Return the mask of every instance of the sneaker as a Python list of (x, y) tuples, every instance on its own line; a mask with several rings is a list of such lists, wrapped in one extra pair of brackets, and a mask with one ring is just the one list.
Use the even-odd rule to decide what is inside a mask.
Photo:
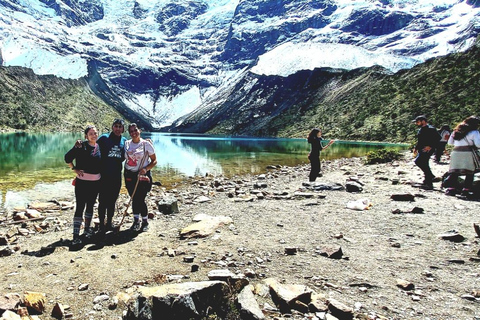
[(144, 232), (148, 231), (149, 227), (149, 223), (147, 221), (146, 223), (142, 223), (141, 227), (141, 231)]
[(77, 246), (82, 244), (82, 239), (81, 241), (80, 237), (76, 236), (75, 235), (71, 243), (72, 246)]
[(140, 231), (141, 227), (141, 223), (139, 219), (138, 221), (134, 221), (131, 227), (130, 226), (130, 230), (137, 232)]
[(93, 228), (90, 227), (86, 227), (84, 232), (83, 235), (84, 238), (88, 239), (92, 238), (93, 234)]
[(454, 188), (448, 188), (445, 190), (445, 194), (449, 196), (455, 196), (456, 194), (456, 189)]

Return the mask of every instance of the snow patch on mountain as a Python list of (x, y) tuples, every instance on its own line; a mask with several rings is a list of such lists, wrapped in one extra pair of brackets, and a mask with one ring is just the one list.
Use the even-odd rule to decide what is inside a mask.
[(45, 48), (36, 47), (32, 41), (24, 40), (20, 41), (10, 38), (4, 40), (2, 44), (2, 55), (5, 66), (21, 66), (31, 68), (37, 75), (45, 75), (49, 74), (60, 75), (64, 78), (71, 79), (77, 79), (87, 75), (87, 64), (86, 60), (82, 58), (80, 54), (72, 54), (64, 56), (60, 55)]
[(326, 67), (344, 69), (353, 69), (363, 67), (370, 67), (375, 65), (379, 65), (395, 72), (401, 69), (405, 69), (410, 68), (420, 61), (415, 59), (385, 54), (379, 54), (356, 46), (343, 44), (311, 43), (293, 43), (289, 42), (279, 46), (263, 55), (259, 59), (258, 63), (251, 69), (252, 72), (262, 75), (277, 75), (286, 77), (301, 70), (312, 70), (316, 68)]

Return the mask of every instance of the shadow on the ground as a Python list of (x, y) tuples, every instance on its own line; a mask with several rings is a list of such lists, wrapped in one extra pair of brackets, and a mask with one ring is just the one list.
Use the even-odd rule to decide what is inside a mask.
[(100, 250), (106, 246), (119, 245), (125, 244), (132, 241), (137, 237), (138, 233), (128, 229), (123, 231), (115, 232), (110, 232), (104, 235), (100, 235), (96, 234), (90, 239), (82, 238), (82, 243), (78, 244), (72, 244), (72, 240), (61, 239), (50, 244), (42, 247), (38, 250), (34, 251), (29, 251), (27, 250), (20, 253), (30, 256), (38, 257), (42, 257), (47, 256), (54, 253), (56, 249), (61, 247), (66, 248), (70, 251), (79, 251), (86, 247), (87, 247), (87, 250)]

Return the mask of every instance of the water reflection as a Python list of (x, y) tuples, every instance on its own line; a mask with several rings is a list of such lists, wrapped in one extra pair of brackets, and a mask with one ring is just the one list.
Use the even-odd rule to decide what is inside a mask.
[[(186, 176), (203, 175), (208, 173), (216, 175), (222, 174), (228, 176), (249, 173), (255, 174), (264, 172), (268, 165), (280, 165), (293, 166), (308, 162), (309, 146), (305, 139), (278, 139), (238, 138), (198, 135), (165, 134), (161, 133), (142, 133), (143, 138), (149, 138), (154, 142), (158, 163), (153, 172), (154, 179), (166, 184), (182, 179)], [(68, 168), (63, 159), (65, 152), (71, 148), (76, 140), (83, 137), (82, 133), (10, 133), (0, 135), (0, 211), (6, 207), (10, 208), (16, 205), (24, 205), (33, 200), (49, 200), (53, 198), (73, 197), (73, 187), (69, 184), (74, 175)], [(384, 147), (384, 144), (357, 143), (338, 141), (321, 154), (323, 159), (364, 156), (368, 151)], [(405, 149), (404, 145), (391, 145), (396, 148)]]

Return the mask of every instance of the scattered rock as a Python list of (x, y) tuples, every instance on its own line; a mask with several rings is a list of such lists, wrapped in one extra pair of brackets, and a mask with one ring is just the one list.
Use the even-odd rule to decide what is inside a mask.
[(440, 234), (439, 237), (440, 238), (444, 240), (446, 240), (458, 243), (464, 241), (465, 239), (465, 237), (460, 234), (456, 231), (454, 229), (443, 234)]
[(396, 284), (396, 286), (402, 289), (402, 290), (409, 291), (414, 290), (415, 287), (414, 284), (406, 280), (402, 279), (397, 279)]
[(165, 197), (158, 201), (157, 202), (157, 206), (158, 210), (164, 214), (171, 214), (178, 213), (179, 211), (178, 205), (178, 201), (176, 198), (170, 197)]
[(181, 230), (180, 235), (181, 238), (205, 237), (213, 233), (217, 229), (223, 225), (232, 223), (234, 221), (230, 217), (220, 216), (215, 216), (217, 217), (206, 215), (197, 215), (194, 219), (194, 221), (199, 221)]

